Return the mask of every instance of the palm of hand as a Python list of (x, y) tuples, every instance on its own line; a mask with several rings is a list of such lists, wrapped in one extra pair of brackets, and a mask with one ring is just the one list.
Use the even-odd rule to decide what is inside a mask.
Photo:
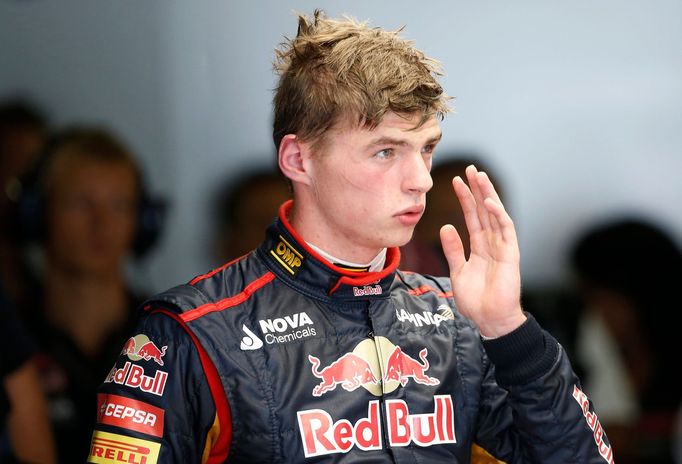
[(519, 251), (513, 223), (505, 210), (487, 176), (471, 166), (467, 169), (467, 176), (471, 189), (458, 177), (452, 182), (463, 210), (471, 239), (471, 253), (469, 259), (465, 258), (461, 240), (456, 230), (450, 224), (441, 228), (441, 238), (445, 254), (449, 264), (455, 302), (461, 313), (472, 320), (477, 324), (482, 334), (488, 337), (497, 337), (510, 332), (522, 324), (526, 318), (521, 309), (520, 302), (520, 286)]

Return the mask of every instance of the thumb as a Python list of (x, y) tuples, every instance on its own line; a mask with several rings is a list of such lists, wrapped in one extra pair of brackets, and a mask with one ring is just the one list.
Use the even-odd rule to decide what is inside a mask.
[(450, 275), (458, 274), (466, 262), (462, 241), (455, 227), (449, 224), (447, 224), (440, 228), (440, 236), (444, 254), (448, 263), (450, 271)]

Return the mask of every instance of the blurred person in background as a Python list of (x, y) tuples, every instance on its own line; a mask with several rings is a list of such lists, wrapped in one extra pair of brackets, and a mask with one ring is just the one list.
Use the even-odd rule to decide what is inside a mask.
[(33, 358), (36, 350), (35, 343), (3, 294), (0, 285), (0, 463), (7, 464), (19, 463), (50, 464), (56, 462), (55, 444), (48, 416), (47, 403)]
[(51, 418), (57, 440), (60, 463), (83, 462), (88, 453), (88, 444), (95, 420), (96, 388), (104, 379), (136, 321), (136, 308), (143, 299), (132, 291), (124, 276), (124, 264), (136, 252), (145, 252), (159, 231), (145, 229), (142, 223), (149, 208), (141, 173), (132, 153), (117, 136), (100, 127), (74, 127), (62, 131), (52, 137), (31, 179), (27, 182), (18, 206), (18, 220), (25, 241), (38, 244), (43, 260), (34, 283), (33, 297), (21, 311), (39, 343), (38, 366), (48, 398)]
[(0, 102), (0, 377), (2, 381), (0, 388), (0, 462), (55, 463), (55, 445), (48, 417), (48, 410), (44, 393), (38, 375), (34, 356), (36, 349), (35, 343), (15, 312), (17, 305), (23, 305), (30, 294), (28, 275), (21, 252), (20, 234), (13, 216), (13, 208), (22, 191), (21, 179), (31, 170), (44, 145), (48, 130), (46, 118), (38, 108), (24, 99), (14, 98)]
[(577, 344), (578, 354), (585, 367), (585, 389), (600, 406), (600, 417), (614, 444), (619, 444), (619, 463), (668, 463), (672, 461), (671, 453), (675, 415), (682, 400), (682, 384), (674, 366), (680, 366), (677, 319), (680, 308), (679, 287), (682, 280), (682, 257), (679, 247), (665, 231), (651, 222), (637, 218), (624, 218), (588, 228), (576, 241), (571, 252), (571, 262), (586, 308), (580, 320)]
[(262, 241), (265, 235), (264, 231), (277, 215), (279, 206), (291, 196), (290, 190), (284, 178), (277, 169), (257, 168), (245, 172), (240, 175), (224, 189), (217, 198), (217, 202), (214, 216), (217, 220), (215, 247), (216, 253), (212, 254), (213, 260), (217, 258), (219, 263), (225, 263), (242, 256), (256, 248)]
[(19, 232), (12, 217), (13, 206), (21, 195), (22, 189), (22, 180), (32, 168), (43, 148), (47, 136), (48, 128), (46, 119), (42, 112), (29, 102), (16, 98), (0, 102), (0, 279), (7, 297), (15, 307), (22, 306), (26, 297), (30, 292), (25, 268), (21, 253)]

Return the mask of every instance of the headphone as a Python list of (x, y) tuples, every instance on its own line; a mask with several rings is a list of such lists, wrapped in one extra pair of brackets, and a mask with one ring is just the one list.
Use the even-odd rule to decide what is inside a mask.
[[(45, 189), (45, 179), (49, 165), (58, 154), (61, 147), (80, 135), (92, 135), (119, 143), (113, 136), (106, 131), (96, 128), (74, 128), (51, 137), (33, 169), (21, 183), (21, 192), (15, 204), (14, 215), (18, 236), (24, 243), (42, 243), (46, 236), (46, 223), (47, 201)], [(135, 162), (131, 159), (135, 173), (138, 190), (138, 198), (134, 237), (131, 248), (135, 257), (140, 258), (154, 246), (160, 237), (166, 215), (167, 203), (164, 199), (151, 196), (148, 191), (141, 171)]]

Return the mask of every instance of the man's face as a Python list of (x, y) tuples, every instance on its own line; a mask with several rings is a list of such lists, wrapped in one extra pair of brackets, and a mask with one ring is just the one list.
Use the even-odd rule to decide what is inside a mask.
[(77, 274), (108, 275), (119, 272), (123, 259), (130, 250), (135, 231), (138, 192), (134, 173), (130, 166), (121, 163), (70, 158), (57, 160), (51, 182), (49, 187), (47, 203), (47, 254), (52, 263), (63, 269)]
[(415, 130), (420, 114), (406, 118), (394, 113), (387, 113), (382, 122), (374, 129), (340, 127), (327, 132), (322, 149), (308, 157), (312, 205), (305, 205), (304, 238), (335, 256), (357, 262), (366, 262), (372, 259), (381, 248), (399, 246), (408, 242), (425, 208), (425, 194), (432, 186), (430, 171), (433, 151), (441, 136), (439, 124), (435, 116)]

